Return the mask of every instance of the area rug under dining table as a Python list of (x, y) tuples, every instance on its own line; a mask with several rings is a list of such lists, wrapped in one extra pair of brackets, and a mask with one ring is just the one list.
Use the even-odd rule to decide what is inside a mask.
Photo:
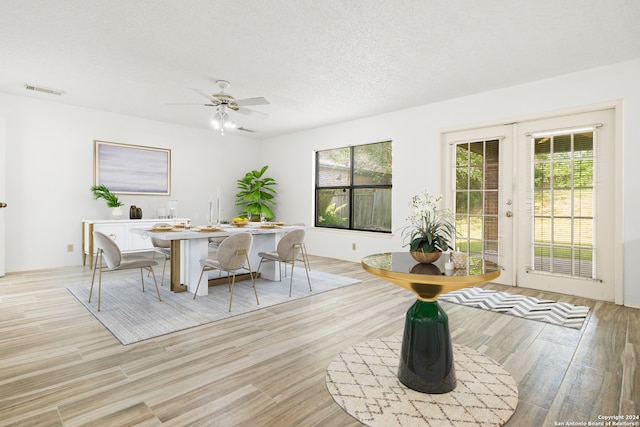
[(172, 293), (167, 286), (159, 286), (162, 301), (158, 301), (157, 295), (151, 278), (145, 280), (146, 293), (141, 291), (140, 276), (135, 274), (125, 278), (103, 276), (101, 303), (101, 311), (97, 312), (97, 281), (94, 287), (92, 302), (88, 303), (90, 282), (67, 285), (67, 289), (124, 345), (126, 345), (265, 308), (358, 283), (360, 280), (313, 270), (308, 271), (312, 287), (311, 293), (303, 269), (294, 269), (292, 297), (289, 297), (289, 278), (284, 278), (280, 283), (262, 279), (255, 280), (260, 303), (257, 305), (250, 281), (237, 282), (234, 289), (232, 311), (228, 311), (230, 294), (228, 285), (209, 286), (209, 295), (193, 298), (193, 294), (188, 292)]

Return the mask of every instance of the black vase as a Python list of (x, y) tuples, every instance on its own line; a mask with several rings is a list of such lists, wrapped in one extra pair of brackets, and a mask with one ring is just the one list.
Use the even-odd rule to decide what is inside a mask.
[(130, 208), (130, 219), (142, 219), (142, 209), (133, 205)]

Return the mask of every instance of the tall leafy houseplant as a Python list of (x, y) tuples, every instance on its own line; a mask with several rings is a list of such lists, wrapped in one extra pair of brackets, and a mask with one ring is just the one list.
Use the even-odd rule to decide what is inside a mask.
[(262, 212), (268, 221), (275, 217), (270, 205), (275, 205), (274, 197), (278, 194), (273, 187), (277, 185), (276, 181), (272, 178), (263, 176), (269, 167), (265, 165), (262, 169), (250, 171), (241, 179), (237, 180), (237, 187), (240, 191), (236, 195), (236, 206), (242, 206), (241, 214), (250, 214), (258, 218)]
[(95, 185), (91, 187), (91, 192), (93, 193), (94, 199), (104, 199), (107, 205), (107, 207), (114, 208), (120, 207), (124, 205), (115, 194), (110, 191), (106, 186), (101, 184), (99, 185)]

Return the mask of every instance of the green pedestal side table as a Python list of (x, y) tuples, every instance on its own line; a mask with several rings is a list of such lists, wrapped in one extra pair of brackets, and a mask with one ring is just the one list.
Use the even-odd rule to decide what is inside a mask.
[(412, 389), (420, 392), (433, 394), (447, 393), (455, 389), (456, 381), (451, 339), (447, 315), (437, 301), (440, 294), (488, 282), (500, 276), (500, 267), (495, 263), (472, 257), (468, 258), (467, 265), (456, 269), (449, 275), (444, 275), (444, 262), (443, 258), (431, 264), (417, 263), (408, 252), (396, 252), (371, 255), (364, 258), (361, 263), (363, 268), (370, 273), (413, 292), (417, 295), (417, 301), (407, 310), (398, 373), (399, 382)]

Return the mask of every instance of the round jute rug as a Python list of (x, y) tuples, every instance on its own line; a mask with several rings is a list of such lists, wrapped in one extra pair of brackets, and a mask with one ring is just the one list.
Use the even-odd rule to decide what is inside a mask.
[(454, 359), (457, 381), (456, 389), (446, 394), (426, 394), (409, 389), (398, 380), (397, 375), (402, 337), (389, 337), (381, 339), (374, 339), (347, 349), (336, 357), (328, 367), (326, 375), (327, 388), (337, 403), (350, 414), (361, 422), (369, 426), (387, 427), (392, 426), (500, 426), (507, 422), (514, 412), (518, 402), (518, 390), (514, 379), (496, 361), (473, 349), (461, 345), (453, 344)]

